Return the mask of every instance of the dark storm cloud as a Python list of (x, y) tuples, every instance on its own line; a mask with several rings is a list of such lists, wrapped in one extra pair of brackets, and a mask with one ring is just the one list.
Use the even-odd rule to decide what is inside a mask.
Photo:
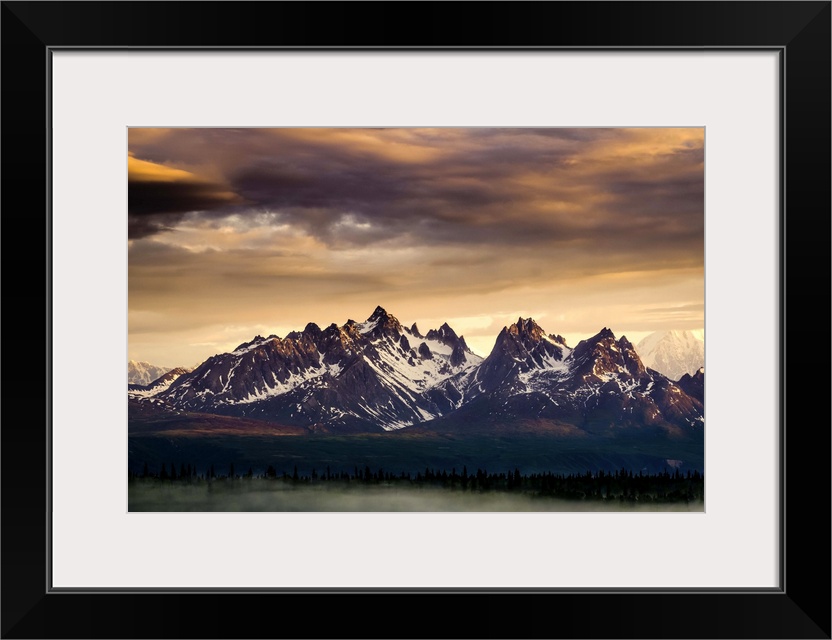
[(220, 181), (211, 180), (193, 173), (135, 157), (132, 153), (128, 158), (128, 220), (129, 238), (139, 238), (170, 229), (188, 213), (203, 212), (226, 208), (229, 204), (242, 202), (241, 198)]
[(161, 232), (173, 230), (174, 225), (180, 221), (181, 216), (172, 216), (168, 214), (143, 216), (143, 217), (134, 216), (128, 214), (128, 240), (139, 239), (152, 236)]
[(138, 157), (162, 159), (168, 167), (209, 164), (222, 182), (131, 183), (131, 218), (153, 215), (152, 224), (138, 228), (143, 234), (175, 225), (184, 211), (198, 211), (205, 217), (263, 211), (277, 212), (281, 224), (291, 223), (331, 246), (362, 246), (396, 239), (412, 244), (457, 244), (563, 246), (575, 242), (611, 245), (630, 229), (639, 231), (626, 240), (630, 250), (649, 250), (660, 242), (668, 249), (683, 250), (691, 241), (701, 241), (704, 220), (703, 156), (701, 130), (674, 138), (660, 129), (497, 129), (329, 130), (321, 129), (243, 130), (184, 129), (131, 138), (131, 151)]
[[(261, 160), (232, 174), (229, 180), (242, 196), (266, 209), (279, 211), (292, 222), (327, 242), (342, 244), (350, 238), (343, 233), (345, 220), (358, 220), (374, 228), (373, 236), (359, 235), (356, 240), (364, 244), (371, 237), (376, 240), (391, 239), (409, 233), (409, 241), (432, 243), (494, 242), (498, 233), (500, 242), (526, 242), (546, 230), (564, 233), (568, 227), (553, 219), (543, 224), (531, 207), (533, 198), (525, 186), (510, 184), (511, 177), (527, 170), (530, 163), (551, 169), (563, 163), (563, 155), (546, 150), (537, 152), (504, 146), (476, 150), (448, 149), (446, 156), (425, 164), (391, 163), (388, 159), (368, 154), (356, 159), (354, 149), (335, 148), (319, 156)], [(527, 225), (516, 225), (510, 218), (525, 215)]]
[(129, 238), (139, 238), (170, 229), (183, 219), (184, 215), (190, 212), (209, 212), (213, 210), (221, 210), (229, 204), (229, 194), (216, 185), (200, 183), (134, 181), (128, 181), (128, 222)]
[(131, 216), (139, 216), (155, 214), (175, 214), (216, 209), (227, 205), (229, 201), (229, 192), (220, 185), (197, 182), (171, 182), (129, 181), (128, 211)]

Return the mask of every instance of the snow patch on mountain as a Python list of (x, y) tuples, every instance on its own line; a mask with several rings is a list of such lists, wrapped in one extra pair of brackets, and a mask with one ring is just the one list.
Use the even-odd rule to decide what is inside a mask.
[[(169, 388), (173, 381), (172, 379), (165, 382), (145, 388), (140, 389), (134, 388), (128, 389), (128, 396), (136, 398), (149, 398)], [(144, 384), (139, 386), (145, 386)]]
[(548, 354), (542, 357), (540, 365), (534, 368), (518, 373), (517, 378), (525, 385), (525, 390), (515, 389), (515, 394), (546, 390), (551, 388), (552, 383), (569, 375), (571, 368), (571, 362), (567, 359), (573, 350), (560, 344), (556, 343), (546, 336), (542, 338), (562, 348), (563, 358), (559, 360)]
[(170, 370), (146, 385), (132, 384), (128, 384), (128, 396), (134, 398), (150, 398), (166, 390), (181, 376), (190, 372), (192, 369), (180, 368), (175, 368)]
[[(270, 380), (264, 377), (264, 388), (253, 388), (247, 396), (239, 399), (229, 398), (224, 399), (225, 404), (247, 404), (282, 395), (312, 380), (318, 379), (327, 374), (336, 378), (341, 371), (341, 364), (321, 365), (317, 368), (312, 368), (296, 372), (292, 372), (287, 380), (281, 382), (272, 371)], [(234, 370), (233, 368), (229, 374), (229, 382)]]

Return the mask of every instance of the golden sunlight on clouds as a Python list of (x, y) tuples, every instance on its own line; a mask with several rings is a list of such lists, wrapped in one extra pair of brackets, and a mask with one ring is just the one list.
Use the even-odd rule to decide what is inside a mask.
[(137, 145), (160, 142), (171, 134), (176, 129), (160, 128), (152, 128), (132, 127), (128, 129), (128, 142), (131, 148)]
[(563, 335), (571, 345), (606, 326), (634, 341), (653, 331), (704, 327), (704, 129), (416, 129), (131, 129), (129, 136), (129, 350), (132, 358), (170, 365), (189, 365), (262, 334), (284, 335), (313, 321), (322, 326), (367, 318), (378, 304), (423, 332), (447, 322), (479, 353), (486, 356), (500, 330), (520, 317), (534, 317), (547, 332)]
[[(421, 139), (405, 130), (387, 130), (359, 129), (312, 129), (296, 128), (279, 130), (281, 137), (305, 143), (311, 143), (323, 149), (327, 147), (346, 149), (353, 155), (372, 155), (384, 160), (399, 163), (424, 163), (436, 160), (445, 153), (441, 148), (424, 144)], [(437, 136), (437, 130), (431, 130)]]
[(606, 142), (590, 147), (587, 158), (596, 160), (613, 161), (625, 159), (629, 162), (637, 162), (695, 149), (701, 149), (704, 145), (704, 128), (647, 128), (625, 130), (625, 134), (620, 139)]
[(190, 172), (173, 168), (160, 164), (138, 159), (131, 154), (128, 154), (128, 176), (131, 181), (146, 181), (164, 182), (187, 181), (197, 181), (200, 179), (196, 175)]
[[(179, 183), (197, 185), (203, 185), (210, 188), (214, 186), (214, 180), (206, 176), (197, 174), (193, 172), (137, 158), (130, 152), (128, 158), (128, 178), (131, 183)], [(214, 188), (213, 193), (214, 198), (228, 202), (238, 201), (239, 197), (230, 190), (224, 191)]]

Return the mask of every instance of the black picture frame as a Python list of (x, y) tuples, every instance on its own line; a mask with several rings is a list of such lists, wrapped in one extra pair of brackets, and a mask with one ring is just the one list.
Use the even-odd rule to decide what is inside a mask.
[[(747, 2), (333, 3), (209, 2), (2, 2), (2, 296), (5, 309), (2, 325), (2, 562), (2, 628), (2, 638), (201, 637), (341, 637), (830, 638), (830, 434), (828, 345), (830, 304), (830, 2)], [(183, 48), (461, 48), (470, 50), (544, 48), (670, 49), (776, 49), (781, 61), (781, 249), (781, 541), (780, 588), (772, 590), (729, 590), (510, 592), (377, 591), (317, 592), (96, 592), (56, 593), (49, 587), (48, 554), (50, 459), (49, 455), (50, 323), (49, 89), (50, 51), (65, 47), (99, 49), (134, 47)]]

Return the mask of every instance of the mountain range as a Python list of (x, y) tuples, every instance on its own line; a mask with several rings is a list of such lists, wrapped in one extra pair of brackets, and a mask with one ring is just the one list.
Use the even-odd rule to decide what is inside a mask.
[(660, 432), (671, 435), (700, 434), (704, 424), (704, 370), (675, 382), (644, 363), (627, 337), (617, 338), (608, 327), (571, 348), (559, 334), (547, 334), (532, 318), (521, 318), (501, 330), (488, 357), (477, 356), (447, 323), (423, 334), (415, 324), (407, 328), (380, 306), (366, 320), (321, 328), (313, 322), (283, 338), (257, 336), (228, 353), (214, 355), (191, 371), (175, 370), (150, 383), (129, 390), (132, 402), (152, 402), (172, 411), (256, 419), (336, 434), (410, 429), (464, 432), (468, 431), (531, 430), (577, 435)]

